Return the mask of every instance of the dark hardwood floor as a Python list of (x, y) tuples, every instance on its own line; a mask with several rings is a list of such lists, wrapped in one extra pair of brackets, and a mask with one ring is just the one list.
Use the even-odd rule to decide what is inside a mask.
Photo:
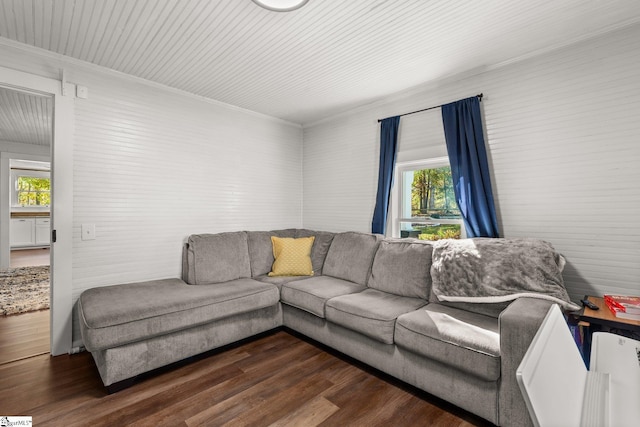
[(50, 310), (41, 310), (40, 311), (4, 316), (0, 316), (0, 364), (37, 355), (49, 353), (50, 347)]
[(0, 415), (30, 415), (37, 426), (199, 426), (204, 425), (277, 426), (487, 426), (491, 424), (442, 401), (356, 363), (285, 331), (279, 331), (203, 357), (193, 359), (188, 363), (157, 371), (126, 389), (111, 395), (106, 393), (89, 352), (53, 357), (45, 355), (0, 365)]

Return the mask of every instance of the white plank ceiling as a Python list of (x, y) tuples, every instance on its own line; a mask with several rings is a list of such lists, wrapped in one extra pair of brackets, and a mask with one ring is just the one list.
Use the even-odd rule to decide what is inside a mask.
[(52, 133), (52, 115), (53, 111), (52, 100), (48, 97), (21, 92), (14, 90), (0, 87), (0, 141), (47, 146), (51, 145)]
[(246, 0), (1, 0), (0, 5), (0, 37), (37, 47), (202, 96), (297, 123), (307, 124), (383, 97), (455, 74), (477, 72), (500, 63), (579, 40), (640, 21), (640, 0), (482, 0), (311, 0), (302, 9), (288, 13), (269, 12)]

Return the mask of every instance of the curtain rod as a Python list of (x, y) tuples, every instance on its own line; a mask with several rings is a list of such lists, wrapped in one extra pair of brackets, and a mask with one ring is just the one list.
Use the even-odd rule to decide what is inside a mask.
[[(445, 104), (441, 104), (441, 105), (434, 106), (427, 108), (415, 111), (402, 114), (398, 115), (398, 117), (400, 117), (413, 114), (430, 110), (442, 107), (442, 105), (446, 105)], [(475, 96), (479, 98), (480, 102), (481, 101), (483, 96), (483, 93), (481, 93)], [(380, 122), (385, 119), (378, 119), (378, 122)], [(394, 117), (396, 116), (391, 116)]]

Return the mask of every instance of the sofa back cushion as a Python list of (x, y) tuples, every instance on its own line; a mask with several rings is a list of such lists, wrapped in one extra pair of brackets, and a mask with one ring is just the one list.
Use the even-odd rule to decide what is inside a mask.
[(262, 231), (251, 231), (247, 232), (248, 242), (248, 246), (251, 268), (251, 276), (255, 277), (268, 274), (271, 270), (274, 262), (273, 247), (271, 239), (272, 236), (284, 238), (291, 238), (295, 237), (296, 229), (286, 229), (284, 230)]
[(323, 269), (323, 274), (349, 281), (365, 286), (368, 278), (375, 253), (377, 249), (378, 243), (382, 238), (382, 236), (374, 234), (352, 232), (338, 233), (334, 237), (326, 257)]
[(385, 240), (380, 243), (374, 259), (368, 283), (368, 287), (396, 295), (423, 299), (428, 300), (431, 289), (431, 280), (430, 271), (432, 259), (432, 245), (427, 242), (408, 240)]
[(336, 233), (321, 231), (316, 231), (305, 229), (296, 229), (295, 238), (310, 237), (315, 237), (311, 253), (311, 260), (315, 276), (323, 274), (323, 266), (329, 249)]
[(187, 259), (188, 269), (186, 279), (187, 283), (197, 285), (224, 282), (241, 278), (251, 277), (251, 270), (247, 236), (246, 232), (230, 232), (226, 233), (191, 235), (188, 240)]

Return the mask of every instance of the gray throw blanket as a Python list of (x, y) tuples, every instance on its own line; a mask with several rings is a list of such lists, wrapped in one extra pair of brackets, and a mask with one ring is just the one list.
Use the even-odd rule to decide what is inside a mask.
[(548, 242), (535, 239), (508, 239), (475, 238), (458, 240), (448, 239), (435, 242), (431, 271), (434, 293), (440, 301), (459, 302), (494, 303), (514, 300), (520, 297), (529, 297), (550, 300), (560, 305), (563, 309), (571, 311), (578, 310), (579, 306), (571, 302), (564, 286), (562, 275), (564, 260)]

